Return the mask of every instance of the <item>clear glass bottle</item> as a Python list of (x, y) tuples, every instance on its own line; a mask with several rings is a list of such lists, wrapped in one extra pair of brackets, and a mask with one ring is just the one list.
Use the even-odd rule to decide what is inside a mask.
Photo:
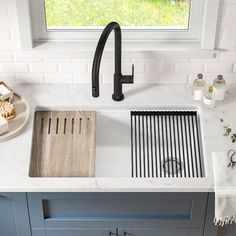
[(205, 104), (209, 107), (214, 107), (215, 105), (215, 97), (213, 91), (213, 86), (208, 86), (208, 87), (205, 92), (203, 101), (204, 101)]
[(224, 79), (222, 75), (218, 75), (216, 79), (215, 79), (213, 83), (213, 88), (215, 89), (213, 89), (215, 97), (215, 98), (217, 101), (221, 101), (224, 100), (225, 94), (226, 85), (226, 81)]
[(201, 101), (203, 99), (206, 83), (204, 79), (203, 80), (203, 76), (202, 74), (198, 74), (197, 77), (198, 78), (193, 81), (193, 86), (192, 90), (194, 99), (195, 100)]

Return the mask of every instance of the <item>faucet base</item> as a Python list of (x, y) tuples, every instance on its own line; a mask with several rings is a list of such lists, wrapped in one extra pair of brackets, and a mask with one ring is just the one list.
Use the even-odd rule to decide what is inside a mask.
[(113, 100), (118, 101), (122, 101), (124, 99), (124, 95), (123, 94), (119, 95), (113, 94), (112, 97)]

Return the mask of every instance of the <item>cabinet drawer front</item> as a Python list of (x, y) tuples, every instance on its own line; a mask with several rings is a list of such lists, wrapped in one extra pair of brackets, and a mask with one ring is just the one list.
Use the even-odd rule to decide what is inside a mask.
[[(203, 193), (145, 193), (119, 193), (115, 194), (105, 193), (92, 193), (50, 194), (29, 194), (29, 205), (31, 214), (39, 219), (32, 221), (33, 227), (38, 228), (44, 227), (48, 228), (67, 227), (73, 228), (92, 225), (95, 227), (101, 227), (105, 224), (109, 227), (117, 226), (122, 227), (127, 227), (127, 222), (134, 224), (137, 222), (145, 227), (149, 227), (155, 225), (169, 225), (185, 227), (187, 226), (202, 227), (204, 222), (204, 217), (206, 206), (207, 194)], [(40, 218), (43, 221), (38, 224)]]

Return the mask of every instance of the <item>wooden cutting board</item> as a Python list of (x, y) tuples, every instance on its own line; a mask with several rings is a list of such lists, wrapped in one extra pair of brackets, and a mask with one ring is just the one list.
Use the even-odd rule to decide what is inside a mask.
[(95, 169), (95, 139), (96, 119), (96, 115), (95, 111), (35, 111), (34, 128), (31, 162), (30, 167), (30, 177), (94, 177)]

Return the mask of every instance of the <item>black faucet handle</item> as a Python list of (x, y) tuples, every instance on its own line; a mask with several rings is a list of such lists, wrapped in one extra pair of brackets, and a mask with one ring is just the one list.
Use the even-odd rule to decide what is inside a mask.
[(134, 64), (132, 64), (132, 75), (122, 75), (122, 78), (120, 80), (121, 83), (126, 83), (127, 84), (134, 83)]

